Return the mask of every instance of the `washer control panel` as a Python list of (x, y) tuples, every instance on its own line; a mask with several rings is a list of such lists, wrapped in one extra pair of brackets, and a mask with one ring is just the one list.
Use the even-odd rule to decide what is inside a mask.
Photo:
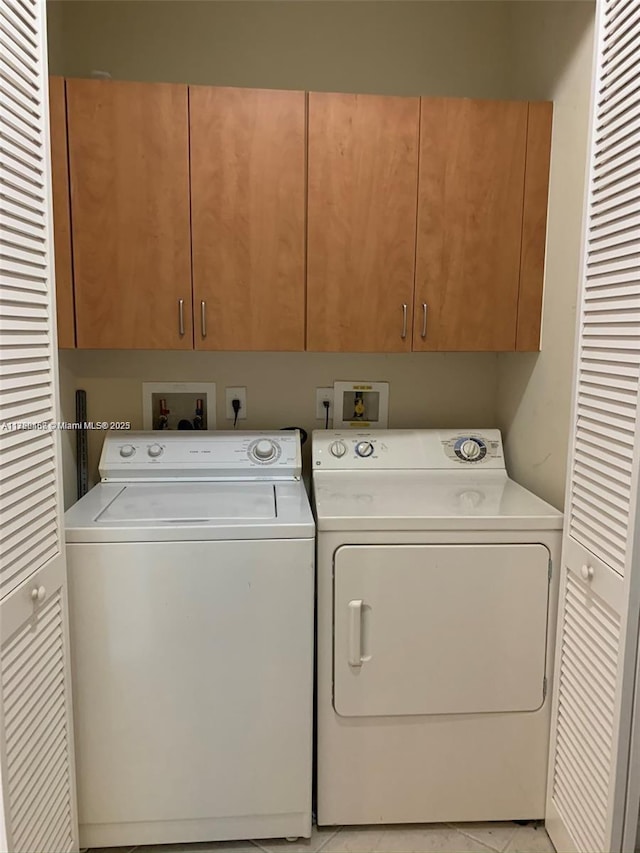
[(246, 478), (251, 479), (300, 479), (301, 473), (300, 437), (297, 431), (265, 432), (222, 431), (180, 432), (149, 431), (151, 432), (106, 433), (99, 468), (102, 481), (161, 480), (216, 480)]
[(459, 468), (479, 467), (504, 470), (505, 466), (500, 431), (493, 429), (474, 431), (440, 430), (372, 430), (368, 431), (328, 430), (314, 430), (312, 453), (314, 470), (393, 470), (448, 470)]

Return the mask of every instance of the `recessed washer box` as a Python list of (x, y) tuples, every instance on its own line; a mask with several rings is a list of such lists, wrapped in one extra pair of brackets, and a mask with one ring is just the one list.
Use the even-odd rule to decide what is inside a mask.
[(385, 382), (357, 381), (353, 382), (337, 381), (334, 384), (334, 414), (333, 423), (334, 429), (347, 428), (366, 428), (383, 429), (388, 427), (389, 383)]
[(147, 430), (175, 430), (179, 429), (212, 430), (216, 429), (216, 384), (195, 382), (143, 382), (143, 427)]

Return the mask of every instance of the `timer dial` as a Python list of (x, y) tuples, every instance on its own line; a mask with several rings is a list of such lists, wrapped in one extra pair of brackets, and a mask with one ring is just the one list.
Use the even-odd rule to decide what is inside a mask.
[(461, 452), (463, 456), (467, 459), (471, 460), (475, 459), (479, 456), (481, 451), (479, 446), (477, 442), (472, 439), (469, 439), (462, 443)]
[(337, 440), (332, 442), (329, 449), (331, 453), (334, 457), (340, 458), (344, 456), (347, 451), (347, 447), (345, 443), (341, 440)]
[(456, 455), (462, 462), (479, 462), (487, 455), (487, 448), (485, 443), (482, 439), (474, 437), (463, 437), (456, 442), (454, 449)]
[(157, 443), (149, 446), (148, 451), (148, 455), (153, 458), (156, 458), (162, 455), (163, 451), (163, 447)]
[(362, 441), (357, 444), (355, 449), (358, 456), (365, 458), (370, 456), (374, 453), (374, 448), (373, 444), (369, 441)]
[(248, 450), (249, 458), (256, 462), (263, 464), (269, 464), (275, 461), (279, 458), (281, 451), (280, 445), (276, 442), (270, 439), (259, 439), (249, 446)]

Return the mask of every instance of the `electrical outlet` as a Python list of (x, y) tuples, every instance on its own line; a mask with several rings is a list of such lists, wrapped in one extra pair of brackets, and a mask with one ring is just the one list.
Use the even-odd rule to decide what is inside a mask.
[(316, 419), (325, 422), (326, 416), (326, 410), (323, 404), (324, 400), (329, 402), (329, 424), (331, 425), (333, 417), (334, 397), (334, 390), (331, 386), (327, 388), (316, 388)]
[(246, 387), (233, 387), (225, 389), (225, 418), (232, 421), (236, 418), (233, 410), (232, 401), (236, 399), (240, 400), (240, 409), (238, 415), (238, 420), (247, 419), (247, 392)]

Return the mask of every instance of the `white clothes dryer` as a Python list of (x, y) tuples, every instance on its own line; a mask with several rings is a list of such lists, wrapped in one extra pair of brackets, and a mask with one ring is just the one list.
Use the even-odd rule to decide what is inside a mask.
[(154, 432), (106, 435), (100, 466), (102, 481), (66, 513), (80, 845), (94, 847), (311, 835), (314, 581), (314, 522), (301, 477), (300, 441), (297, 433)]
[(318, 683), (317, 812), (319, 825), (531, 819), (544, 817), (550, 714), (550, 699), (562, 522), (562, 514), (511, 480), (506, 473), (500, 433), (496, 430), (378, 430), (369, 432), (317, 431), (313, 434), (313, 489), (317, 528)]

